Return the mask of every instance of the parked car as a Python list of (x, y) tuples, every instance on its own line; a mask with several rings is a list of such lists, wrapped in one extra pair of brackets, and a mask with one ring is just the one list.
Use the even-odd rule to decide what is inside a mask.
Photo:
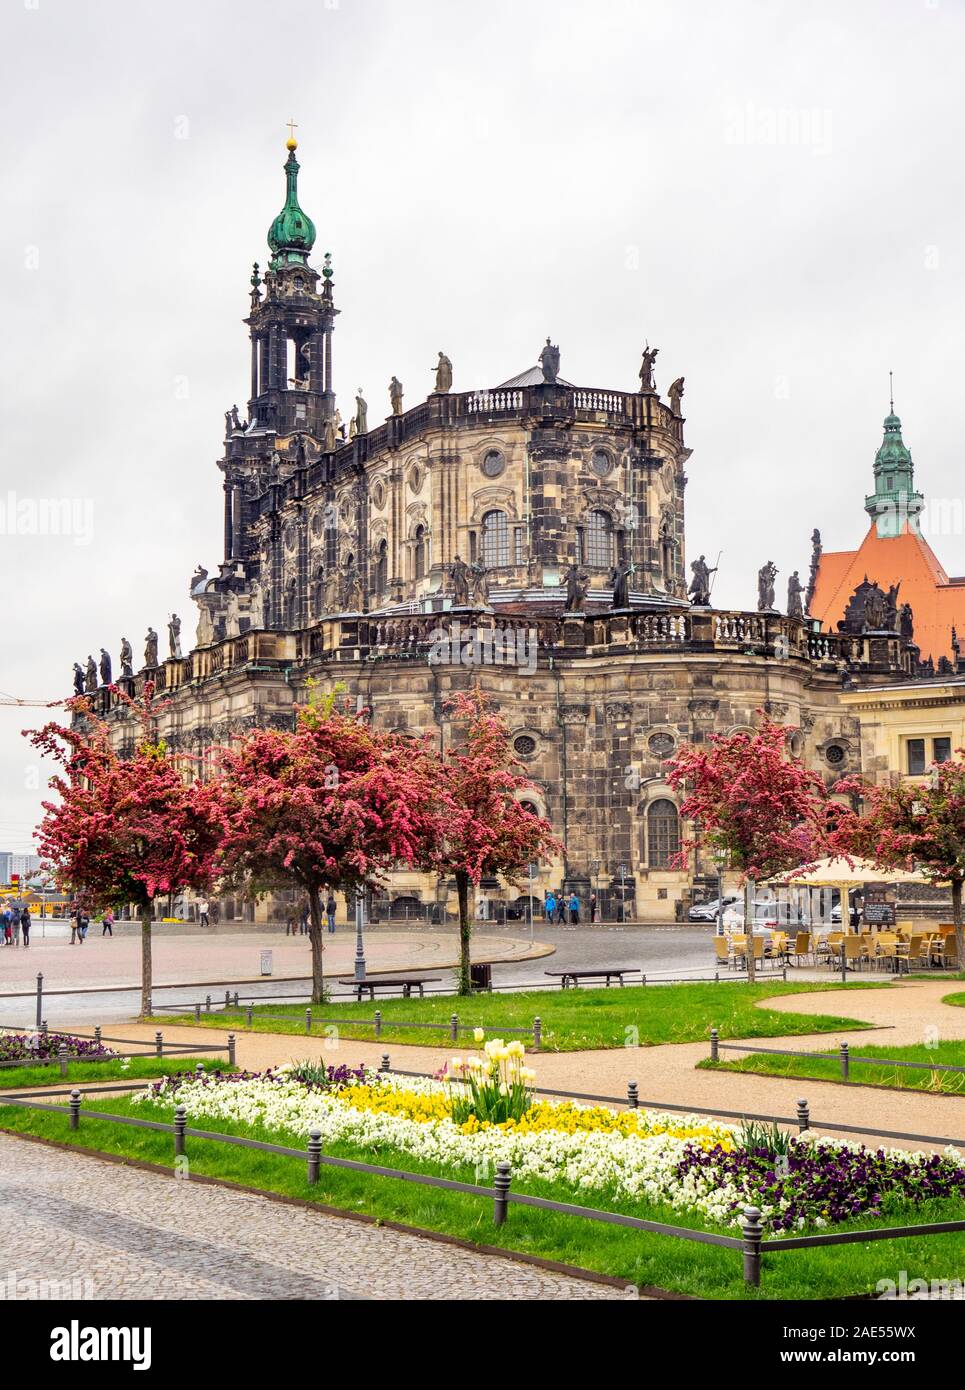
[[(715, 899), (708, 902), (697, 904), (690, 908), (688, 914), (688, 920), (695, 922), (708, 922), (717, 920), (720, 903), (720, 899)], [(737, 896), (724, 896), (723, 901), (724, 911), (741, 901)]]

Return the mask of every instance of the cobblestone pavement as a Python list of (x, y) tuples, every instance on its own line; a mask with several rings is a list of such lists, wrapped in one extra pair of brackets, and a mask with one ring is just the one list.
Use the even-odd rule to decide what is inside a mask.
[(0, 1296), (12, 1297), (30, 1281), (56, 1281), (64, 1296), (103, 1299), (305, 1300), (310, 1299), (395, 1300), (567, 1300), (627, 1298), (622, 1290), (379, 1227), (338, 1218), (216, 1186), (196, 1184), (0, 1134)]

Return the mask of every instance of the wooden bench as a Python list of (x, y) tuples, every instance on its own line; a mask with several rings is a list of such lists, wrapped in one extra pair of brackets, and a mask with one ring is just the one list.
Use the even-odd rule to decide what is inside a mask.
[(577, 968), (562, 970), (548, 970), (543, 973), (554, 978), (560, 978), (562, 990), (568, 987), (578, 987), (580, 981), (584, 979), (605, 979), (606, 987), (610, 987), (611, 978), (616, 978), (622, 988), (624, 981), (624, 975), (637, 972), (640, 967), (615, 967), (591, 968)]
[(339, 979), (338, 984), (350, 986), (355, 992), (360, 1003), (363, 996), (363, 991), (367, 992), (369, 998), (374, 1000), (376, 991), (382, 989), (402, 988), (402, 997), (407, 998), (411, 997), (413, 989), (417, 989), (420, 997), (424, 996), (424, 984), (441, 982), (441, 977), (430, 977), (422, 975), (407, 975), (405, 976), (375, 976), (360, 981), (353, 978)]

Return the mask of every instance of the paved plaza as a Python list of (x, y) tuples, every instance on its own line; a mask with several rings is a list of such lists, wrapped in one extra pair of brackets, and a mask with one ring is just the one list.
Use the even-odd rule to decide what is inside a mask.
[[(27, 1025), (35, 1020), (34, 994), (37, 972), (44, 973), (45, 1013), (51, 1026), (114, 1022), (133, 1017), (139, 1008), (140, 940), (137, 927), (124, 927), (113, 937), (103, 937), (96, 923), (82, 946), (73, 946), (60, 923), (48, 926), (51, 935), (44, 937), (38, 923), (29, 949), (0, 947), (0, 997), (0, 1008), (0, 1023)], [(713, 974), (712, 926), (549, 926), (537, 922), (532, 936), (524, 924), (475, 928), (471, 945), (473, 960), (494, 962), (493, 981), (504, 986), (547, 985), (547, 968), (624, 964), (645, 970), (651, 976)], [(217, 928), (206, 934), (195, 927), (159, 925), (152, 934), (156, 1004), (187, 1004), (204, 998), (209, 984), (214, 999), (230, 985), (245, 997), (288, 994), (303, 998), (310, 973), (309, 938), (285, 936), (284, 929)], [(364, 938), (368, 972), (407, 970), (441, 976), (437, 989), (454, 988), (458, 944), (456, 927), (384, 925), (369, 928)], [(325, 934), (325, 970), (330, 979), (353, 974), (356, 933), (342, 924), (334, 935)], [(272, 977), (263, 981), (260, 972), (262, 949), (272, 950)], [(62, 993), (74, 990), (100, 991), (83, 996)], [(188, 986), (182, 989), (160, 988), (172, 984)]]

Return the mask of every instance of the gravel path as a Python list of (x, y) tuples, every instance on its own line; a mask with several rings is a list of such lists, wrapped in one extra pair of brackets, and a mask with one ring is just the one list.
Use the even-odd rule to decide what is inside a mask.
[(6, 1282), (0, 1296), (28, 1298), (32, 1281), (55, 1281), (57, 1297), (108, 1299), (302, 1300), (311, 1299), (390, 1300), (625, 1300), (623, 1290), (392, 1230), (327, 1215), (214, 1185), (196, 1184), (0, 1134), (0, 1269)]

